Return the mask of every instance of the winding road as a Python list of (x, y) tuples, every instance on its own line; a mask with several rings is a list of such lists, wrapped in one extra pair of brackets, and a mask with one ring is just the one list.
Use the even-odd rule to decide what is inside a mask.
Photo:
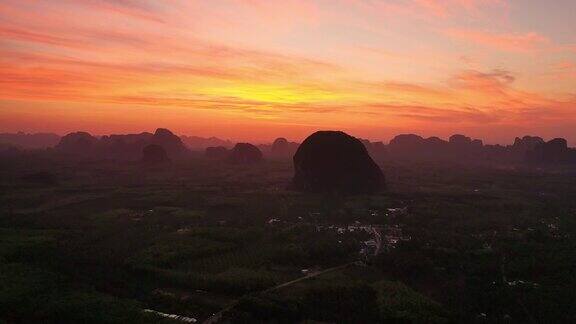
[[(363, 265), (363, 261), (354, 261), (345, 264), (325, 269), (321, 271), (311, 273), (302, 277), (271, 287), (260, 291), (256, 293), (260, 294), (270, 292), (316, 277), (330, 272), (337, 271), (343, 269), (352, 265)], [(212, 324), (217, 323), (221, 320), (223, 315), (227, 312), (234, 308), (239, 302), (241, 297), (230, 302), (227, 306), (211, 316), (202, 322), (204, 324)], [(379, 230), (375, 228), (372, 228), (372, 232), (374, 235), (374, 240), (376, 241), (377, 245), (374, 255), (378, 255), (380, 252), (382, 244), (381, 234)]]
[[(320, 271), (312, 273), (302, 277), (289, 281), (267, 289), (263, 290), (257, 293), (265, 293), (277, 290), (297, 283), (302, 281), (322, 275), (331, 272), (343, 269), (349, 266), (356, 264), (361, 264), (361, 261), (356, 261), (345, 264), (337, 266)], [(236, 299), (223, 309), (218, 312), (214, 314), (203, 322), (203, 324), (211, 324), (218, 323), (221, 319), (223, 314), (230, 310), (237, 305), (240, 299)]]

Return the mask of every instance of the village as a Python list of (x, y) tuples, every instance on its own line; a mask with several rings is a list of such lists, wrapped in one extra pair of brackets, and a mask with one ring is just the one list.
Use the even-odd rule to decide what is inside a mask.
[[(382, 253), (388, 252), (395, 248), (401, 242), (411, 241), (412, 237), (404, 232), (402, 223), (397, 222), (399, 218), (408, 216), (408, 207), (387, 208), (383, 215), (385, 219), (389, 221), (389, 224), (374, 224), (358, 221), (347, 224), (338, 224), (322, 222), (317, 221), (322, 216), (318, 212), (309, 213), (308, 219), (314, 220), (314, 224), (303, 217), (298, 217), (298, 222), (289, 222), (276, 218), (272, 218), (267, 221), (267, 226), (285, 226), (308, 225), (313, 225), (317, 232), (333, 232), (339, 235), (344, 236), (348, 234), (361, 234), (364, 239), (360, 241), (358, 248), (358, 260), (367, 263), (374, 257)], [(379, 218), (381, 211), (371, 210), (367, 212), (371, 218)], [(303, 274), (310, 273), (308, 269), (302, 269)], [(343, 243), (340, 239), (338, 242)]]

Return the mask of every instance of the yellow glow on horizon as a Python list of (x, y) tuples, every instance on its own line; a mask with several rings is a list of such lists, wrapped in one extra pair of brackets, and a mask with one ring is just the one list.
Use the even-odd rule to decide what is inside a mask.
[(223, 97), (232, 97), (243, 100), (265, 103), (280, 104), (294, 104), (313, 103), (335, 101), (342, 99), (343, 95), (324, 90), (305, 87), (272, 85), (262, 84), (237, 84), (222, 86), (218, 86), (201, 89), (200, 92), (205, 95)]

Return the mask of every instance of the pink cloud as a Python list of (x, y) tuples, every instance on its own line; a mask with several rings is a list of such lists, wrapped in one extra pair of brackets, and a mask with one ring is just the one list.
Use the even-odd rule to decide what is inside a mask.
[(389, 1), (372, 1), (366, 2), (361, 0), (354, 3), (366, 6), (372, 6), (384, 13), (393, 14), (400, 14), (404, 16), (414, 16), (422, 18), (430, 17), (443, 19), (461, 15), (476, 16), (481, 16), (485, 11), (496, 8), (500, 9), (499, 12), (506, 14), (508, 10), (508, 4), (507, 0), (407, 0), (391, 2)]
[(151, 22), (164, 23), (165, 21), (161, 14), (160, 2), (155, 3), (155, 2), (144, 0), (85, 0), (81, 2), (80, 1), (66, 0), (52, 0), (55, 1), (59, 1), (63, 4), (85, 6), (91, 10), (102, 11), (113, 14), (144, 20)]
[(457, 74), (451, 79), (450, 83), (454, 88), (468, 89), (472, 89), (476, 91), (491, 92), (502, 92), (507, 89), (515, 81), (515, 77), (510, 72), (502, 70), (495, 70), (488, 73), (471, 70), (467, 70)]
[(259, 0), (235, 0), (239, 3), (253, 10), (261, 17), (267, 17), (272, 22), (278, 23), (284, 20), (295, 21), (315, 22), (319, 17), (321, 10), (318, 5), (311, 1), (301, 0), (285, 0), (281, 1)]
[(554, 78), (561, 80), (576, 80), (576, 62), (566, 60), (556, 64), (551, 68), (550, 75)]
[(388, 115), (394, 116), (410, 120), (427, 122), (448, 123), (491, 123), (499, 121), (500, 117), (496, 114), (492, 112), (486, 112), (475, 108), (457, 107), (451, 109), (447, 108), (441, 108), (433, 106), (419, 105), (407, 105), (395, 104), (379, 103), (367, 107), (384, 113)]
[(551, 42), (543, 35), (535, 32), (521, 33), (500, 33), (462, 29), (450, 29), (443, 32), (452, 38), (479, 44), (500, 50), (509, 51), (530, 51), (540, 49)]
[(428, 11), (434, 15), (440, 17), (447, 17), (453, 15), (462, 10), (472, 14), (478, 14), (484, 7), (497, 6), (505, 6), (506, 2), (502, 0), (414, 0), (413, 2), (419, 7)]
[(5, 40), (9, 39), (12, 40), (30, 42), (49, 44), (49, 45), (68, 46), (75, 44), (72, 40), (65, 38), (57, 36), (14, 28), (0, 26), (0, 37)]

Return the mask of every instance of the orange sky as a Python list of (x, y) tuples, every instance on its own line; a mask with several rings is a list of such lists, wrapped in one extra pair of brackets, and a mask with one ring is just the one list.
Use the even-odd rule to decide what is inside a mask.
[(175, 133), (268, 142), (281, 135), (297, 141), (316, 129), (343, 129), (354, 135), (375, 140), (387, 140), (397, 133), (412, 132), (427, 136), (462, 133), (494, 143), (511, 143), (514, 136), (529, 134), (566, 138), (576, 146), (576, 2), (571, 0), (544, 1), (538, 0), (224, 0), (197, 1), (177, 0), (154, 1), (137, 0), (5, 0), (0, 3), (0, 132), (15, 131), (64, 133), (81, 129), (97, 134), (151, 131), (160, 126), (172, 129)]

